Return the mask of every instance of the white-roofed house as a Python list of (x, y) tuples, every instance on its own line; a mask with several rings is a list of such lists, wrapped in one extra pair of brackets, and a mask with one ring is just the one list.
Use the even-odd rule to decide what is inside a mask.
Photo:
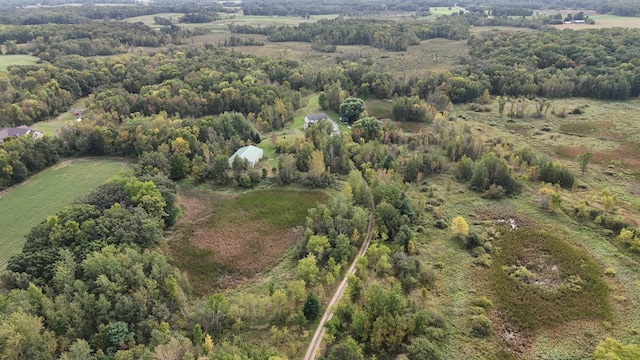
[(247, 161), (251, 167), (254, 167), (264, 155), (263, 150), (253, 145), (248, 145), (250, 146), (245, 146), (240, 148), (230, 157), (228, 161), (231, 167), (235, 158), (238, 157)]

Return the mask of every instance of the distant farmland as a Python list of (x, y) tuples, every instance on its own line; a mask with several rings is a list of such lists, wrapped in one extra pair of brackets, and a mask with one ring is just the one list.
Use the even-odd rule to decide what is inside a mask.
[(40, 59), (34, 56), (28, 55), (0, 55), (0, 71), (6, 71), (9, 66), (14, 65), (31, 65), (36, 63)]
[(129, 164), (123, 159), (93, 159), (85, 159), (67, 160), (30, 178), (23, 184), (8, 190), (0, 195), (0, 270), (5, 268), (8, 258), (20, 251), (25, 241), (24, 236), (36, 225), (86, 193), (90, 190), (102, 184)]

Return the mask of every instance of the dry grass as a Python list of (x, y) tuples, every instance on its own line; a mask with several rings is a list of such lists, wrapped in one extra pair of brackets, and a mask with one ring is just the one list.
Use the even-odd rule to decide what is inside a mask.
[[(555, 25), (554, 27), (561, 29), (568, 29), (579, 30), (599, 28), (610, 28), (614, 27), (633, 28), (640, 28), (640, 20), (636, 17), (624, 17), (612, 15), (605, 15), (591, 14), (588, 16), (597, 22), (593, 25), (583, 24), (569, 24)], [(589, 12), (585, 12), (586, 14)]]
[(318, 191), (278, 190), (258, 190), (237, 194), (225, 194), (197, 188), (187, 189), (181, 188), (179, 199), (186, 213), (179, 223), (176, 236), (165, 245), (164, 249), (171, 254), (174, 264), (187, 273), (196, 293), (207, 294), (217, 290), (235, 287), (252, 279), (258, 274), (270, 268), (280, 259), (283, 254), (303, 236), (302, 227), (308, 209), (326, 200), (326, 193)]
[[(336, 53), (327, 53), (317, 52), (311, 49), (310, 43), (300, 42), (285, 42), (271, 43), (266, 40), (266, 36), (260, 35), (239, 35), (264, 42), (265, 46), (241, 46), (232, 48), (238, 52), (259, 56), (267, 56), (273, 58), (284, 58), (298, 61), (301, 65), (313, 68), (333, 66), (338, 56), (358, 62), (371, 61), (379, 65), (383, 70), (392, 72), (395, 76), (407, 78), (415, 76), (421, 77), (430, 71), (437, 72), (449, 70), (459, 65), (460, 59), (468, 53), (468, 47), (465, 42), (442, 39), (434, 39), (422, 41), (420, 45), (410, 47), (406, 52), (394, 52), (378, 49), (368, 46), (337, 46)], [(231, 34), (227, 32), (219, 32), (195, 37), (188, 41), (188, 46), (200, 46), (207, 43), (222, 44)]]

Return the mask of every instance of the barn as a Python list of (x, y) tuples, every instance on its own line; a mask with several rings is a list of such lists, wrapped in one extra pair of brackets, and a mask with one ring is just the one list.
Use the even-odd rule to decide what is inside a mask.
[(251, 167), (254, 167), (264, 155), (263, 150), (253, 145), (248, 145), (250, 146), (245, 146), (240, 148), (230, 157), (228, 161), (230, 166), (232, 166), (233, 162), (236, 157), (247, 160), (247, 161)]

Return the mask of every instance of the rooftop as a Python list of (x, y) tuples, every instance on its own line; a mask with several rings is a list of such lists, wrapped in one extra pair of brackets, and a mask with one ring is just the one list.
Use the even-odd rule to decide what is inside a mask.
[(27, 126), (25, 125), (21, 125), (23, 126), (15, 127), (6, 127), (1, 130), (0, 131), (0, 140), (4, 140), (2, 139), (13, 136), (14, 137), (19, 137), (30, 133), (31, 129)]
[(310, 120), (318, 120), (327, 119), (330, 117), (325, 113), (320, 113), (316, 114), (308, 115), (305, 117)]

